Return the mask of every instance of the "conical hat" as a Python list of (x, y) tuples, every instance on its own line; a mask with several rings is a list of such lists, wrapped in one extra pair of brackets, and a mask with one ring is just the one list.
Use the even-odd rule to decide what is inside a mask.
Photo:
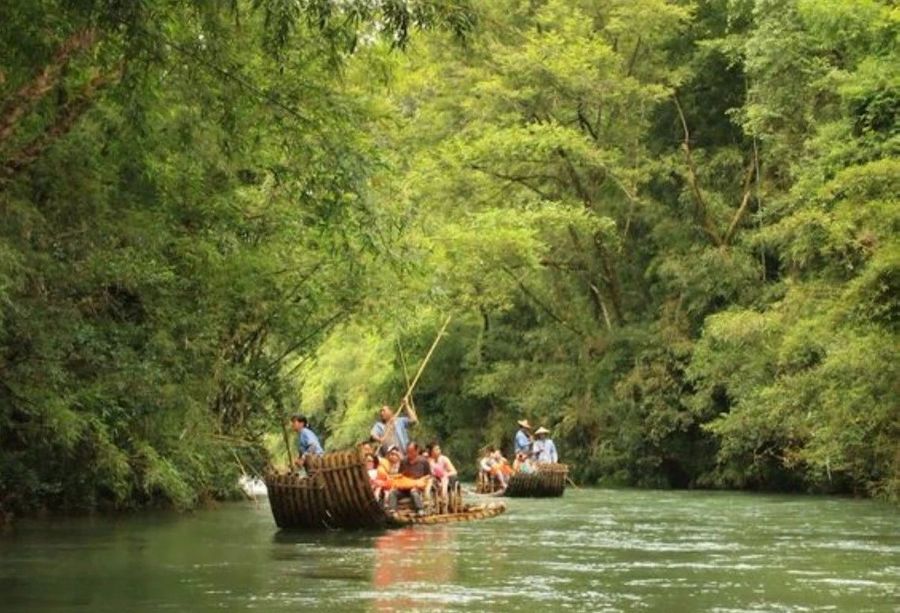
[(535, 432), (536, 435), (543, 434), (549, 434), (550, 430), (542, 426), (543, 427), (538, 428)]
[(530, 430), (531, 426), (527, 419), (517, 421), (518, 425), (522, 427)]

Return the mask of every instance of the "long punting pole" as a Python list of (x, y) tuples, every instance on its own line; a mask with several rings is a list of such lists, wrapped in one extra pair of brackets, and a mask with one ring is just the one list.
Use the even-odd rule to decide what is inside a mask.
[(290, 442), (288, 432), (283, 422), (281, 425), (281, 430), (283, 437), (284, 442), (288, 461), (287, 463), (288, 471), (292, 470), (293, 466), (293, 459), (292, 455)]
[[(401, 364), (406, 384), (409, 386), (410, 384), (410, 380), (407, 365), (401, 343), (399, 338), (397, 338), (397, 345)], [(415, 412), (415, 404), (410, 397), (410, 404)]]
[(414, 378), (410, 384), (402, 400), (409, 400), (414, 389), (419, 379), (444, 333), (451, 320), (452, 316), (448, 316), (438, 334), (434, 340), (428, 352), (422, 362)]
[(399, 415), (404, 403), (408, 403), (407, 410), (412, 412), (413, 415), (417, 415), (411, 396), (416, 385), (425, 368), (451, 320), (451, 316), (448, 316), (433, 342), (428, 352), (422, 362), (413, 380), (409, 383), (405, 394), (401, 399), (397, 412), (391, 417), (385, 425), (386, 432), (384, 442), (394, 441), (394, 430), (391, 426)]

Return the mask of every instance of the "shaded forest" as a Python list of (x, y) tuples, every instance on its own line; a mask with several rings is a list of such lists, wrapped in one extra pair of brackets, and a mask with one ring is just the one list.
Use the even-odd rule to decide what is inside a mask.
[(395, 403), (447, 314), (453, 321), (416, 391), (421, 440), (438, 438), (459, 467), (470, 464), (485, 443), (509, 445), (517, 417), (550, 426), (561, 454), (580, 483), (826, 492), (900, 499), (900, 373), (896, 361), (900, 320), (899, 9), (887, 0), (470, 0), (151, 2), (43, 0), (0, 4), (0, 514), (191, 505), (231, 494), (241, 470), (263, 470), (286, 415), (303, 410), (331, 450), (363, 440), (381, 403)]

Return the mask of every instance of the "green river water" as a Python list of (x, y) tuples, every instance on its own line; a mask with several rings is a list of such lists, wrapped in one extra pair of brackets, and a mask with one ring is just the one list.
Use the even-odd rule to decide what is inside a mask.
[(212, 611), (254, 609), (264, 611), (535, 611), (542, 610), (605, 611), (900, 611), (900, 511), (888, 505), (847, 499), (726, 493), (581, 489), (556, 500), (511, 500), (506, 515), (485, 521), (374, 533), (289, 534), (277, 532), (266, 501), (231, 504), (187, 515), (164, 514), (22, 522), (0, 536), (0, 611)]

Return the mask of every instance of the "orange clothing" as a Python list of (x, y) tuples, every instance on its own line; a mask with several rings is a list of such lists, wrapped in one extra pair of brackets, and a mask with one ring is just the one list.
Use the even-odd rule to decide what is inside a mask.
[(384, 465), (378, 465), (376, 477), (372, 481), (373, 486), (386, 490), (390, 489), (392, 485), (390, 475)]
[(403, 475), (396, 475), (391, 478), (391, 488), (400, 490), (423, 489), (427, 483), (427, 477), (416, 479), (412, 479)]

